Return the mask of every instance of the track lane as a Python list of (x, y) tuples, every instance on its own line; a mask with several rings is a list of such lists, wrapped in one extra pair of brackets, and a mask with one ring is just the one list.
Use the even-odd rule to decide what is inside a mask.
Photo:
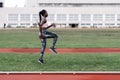
[[(98, 52), (102, 52), (100, 53), (104, 52), (108, 52), (106, 53), (113, 52), (120, 52), (120, 48), (58, 48), (56, 49), (58, 53), (80, 53), (85, 52), (83, 53), (88, 53), (95, 52), (93, 53)], [(31, 53), (29, 52), (34, 53), (40, 52), (40, 49), (38, 48), (0, 48), (0, 52), (9, 52), (22, 53), (20, 52), (27, 53)], [(49, 49), (46, 49), (45, 52), (50, 53)]]
[(77, 74), (73, 73), (42, 73), (44, 74), (38, 73), (10, 73), (12, 74), (8, 73), (10, 74), (6, 73), (7, 74), (3, 73), (0, 73), (0, 80), (120, 80), (120, 73), (75, 73)]

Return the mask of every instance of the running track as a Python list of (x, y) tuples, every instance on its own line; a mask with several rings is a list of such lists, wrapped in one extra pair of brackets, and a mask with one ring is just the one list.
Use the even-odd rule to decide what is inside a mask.
[(120, 80), (120, 73), (0, 73), (0, 80)]
[[(120, 52), (120, 48), (59, 48), (57, 49), (56, 49), (58, 53), (90, 53), (95, 52), (93, 53), (102, 52), (100, 53), (104, 52), (102, 53), (106, 52), (108, 53), (111, 52)], [(16, 52), (21, 53), (35, 53), (40, 52), (40, 49), (38, 48), (0, 48), (0, 52), (9, 52), (7, 53), (11, 52), (15, 52), (18, 53)], [(50, 53), (49, 49), (46, 49), (46, 52), (49, 53)]]
[[(100, 72), (96, 73), (71, 73), (73, 72), (69, 73), (58, 73), (60, 72), (54, 73), (37, 73), (39, 72), (35, 73), (19, 73), (21, 72), (16, 73), (2, 72), (0, 74), (0, 80), (120, 80), (120, 73), (116, 72), (117, 73), (112, 72), (114, 73), (110, 72), (112, 73), (107, 72), (109, 73), (98, 73)], [(120, 52), (120, 48), (74, 48), (76, 49), (70, 48), (63, 48), (65, 49), (59, 48), (61, 49), (55, 49), (59, 52), (57, 53), (88, 53), (95, 52), (95, 53), (99, 52), (103, 53), (102, 52), (104, 53), (105, 52), (109, 53), (114, 52), (118, 52), (118, 53)], [(23, 53), (36, 53), (40, 51), (40, 49), (36, 48), (37, 49), (33, 48), (0, 48), (0, 52), (6, 52), (4, 53), (8, 52)], [(46, 49), (47, 54), (48, 53), (50, 52), (49, 49)]]

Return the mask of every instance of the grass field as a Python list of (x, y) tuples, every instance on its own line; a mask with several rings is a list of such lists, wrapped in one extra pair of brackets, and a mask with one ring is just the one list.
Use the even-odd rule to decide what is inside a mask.
[[(120, 47), (120, 29), (51, 29), (49, 30), (57, 33), (59, 37), (56, 47), (59, 48), (97, 48), (114, 47)], [(36, 29), (27, 29), (23, 30), (19, 29), (20, 30), (15, 29), (13, 30), (0, 30), (0, 48), (40, 48), (41, 46), (40, 41), (38, 37), (38, 30)], [(52, 39), (49, 39), (47, 43), (47, 47), (50, 47), (51, 45)]]
[(38, 54), (18, 54), (8, 53), (4, 54), (6, 53), (1, 53), (0, 56), (0, 71), (119, 71), (120, 69), (120, 54), (58, 54), (60, 55), (46, 54), (45, 57), (45, 64), (42, 65), (37, 62)]
[[(45, 64), (44, 65), (40, 65), (37, 61), (39, 54), (35, 54), (31, 53), (29, 54), (25, 54), (5, 53), (0, 53), (0, 71), (120, 71), (120, 54), (116, 53), (107, 54), (105, 53), (103, 54), (99, 53), (83, 54), (85, 53), (79, 54), (73, 54), (75, 53), (67, 54), (58, 54), (60, 55), (47, 54), (44, 56), (45, 60)], [(58, 48), (116, 48), (120, 47), (120, 29), (51, 29), (49, 30), (57, 33), (59, 37), (58, 42), (56, 46)], [(0, 32), (0, 48), (40, 48), (41, 46), (38, 36), (38, 30), (36, 29), (7, 29), (5, 30), (1, 29)], [(51, 45), (52, 40), (50, 38), (47, 43), (47, 47), (50, 47)]]

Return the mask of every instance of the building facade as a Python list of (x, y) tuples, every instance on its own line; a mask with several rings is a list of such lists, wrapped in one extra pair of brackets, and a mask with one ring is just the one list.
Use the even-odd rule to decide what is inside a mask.
[(0, 14), (0, 27), (2, 28), (4, 25), (5, 24), (9, 27), (19, 27), (23, 26), (28, 27), (32, 26), (38, 23), (39, 21), (39, 16), (38, 14), (40, 10), (45, 9), (47, 10), (49, 14), (48, 19), (48, 23), (50, 23), (55, 22), (57, 25), (57, 27), (80, 27), (78, 28), (85, 27), (101, 27), (99, 28), (108, 27), (120, 27), (120, 0), (84, 0), (26, 0), (25, 7), (21, 8), (17, 7), (11, 8), (5, 8), (7, 7), (0, 8), (1, 13)]

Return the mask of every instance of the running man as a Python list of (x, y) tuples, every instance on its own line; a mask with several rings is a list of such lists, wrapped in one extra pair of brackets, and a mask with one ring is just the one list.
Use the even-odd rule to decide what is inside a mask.
[(53, 42), (52, 47), (51, 46), (49, 50), (53, 53), (57, 54), (56, 50), (55, 49), (55, 45), (57, 41), (58, 36), (57, 35), (57, 34), (50, 32), (47, 31), (47, 29), (49, 29), (51, 27), (56, 27), (55, 23), (52, 23), (52, 24), (48, 26), (46, 18), (48, 17), (48, 14), (46, 10), (43, 10), (39, 12), (39, 18), (40, 20), (39, 25), (39, 29), (40, 33), (39, 31), (39, 37), (41, 41), (42, 46), (40, 54), (40, 58), (39, 58), (38, 62), (42, 64), (44, 63), (43, 58), (44, 53), (46, 46), (46, 39), (49, 38), (53, 38)]

